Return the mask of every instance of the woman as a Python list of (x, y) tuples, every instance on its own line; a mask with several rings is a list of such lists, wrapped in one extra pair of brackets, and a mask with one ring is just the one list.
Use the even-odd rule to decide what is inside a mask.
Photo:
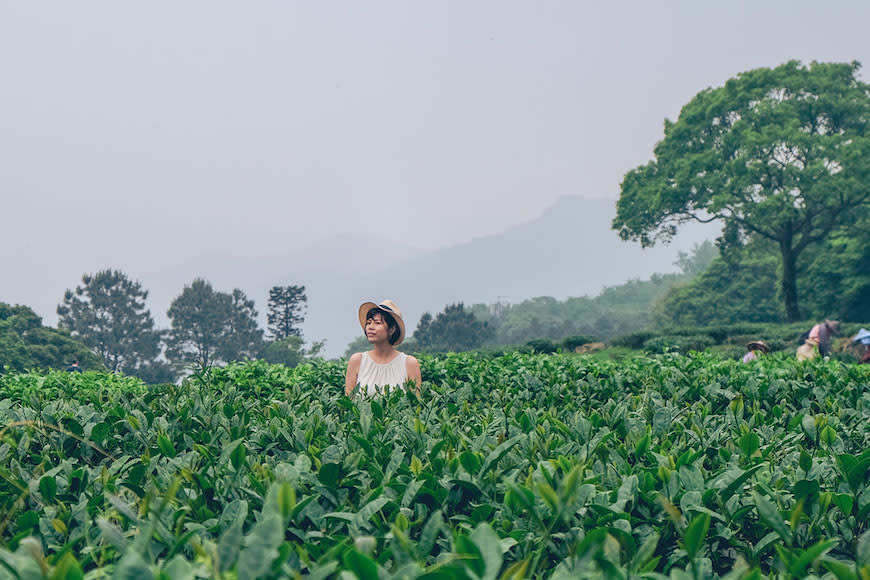
[(840, 321), (826, 320), (813, 326), (809, 334), (809, 338), (814, 339), (817, 345), (819, 354), (823, 357), (830, 356), (831, 336), (839, 334)]
[(748, 351), (742, 359), (742, 362), (747, 363), (758, 359), (760, 355), (768, 353), (770, 350), (769, 346), (761, 340), (751, 341), (746, 345)]
[(403, 387), (409, 379), (415, 383), (418, 397), (422, 380), (418, 360), (395, 349), (405, 337), (405, 328), (400, 309), (390, 300), (384, 300), (380, 303), (366, 302), (359, 307), (358, 318), (368, 340), (373, 347), (371, 351), (353, 354), (348, 363), (345, 388), (346, 395), (350, 396), (358, 384), (365, 395), (376, 395), (389, 385)]

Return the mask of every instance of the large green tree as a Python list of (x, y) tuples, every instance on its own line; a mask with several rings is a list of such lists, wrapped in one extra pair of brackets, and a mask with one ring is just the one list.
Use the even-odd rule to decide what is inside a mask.
[(263, 347), (263, 331), (257, 327), (257, 312), (253, 301), (249, 300), (241, 290), (236, 289), (231, 293), (216, 292), (208, 281), (196, 278), (190, 285), (185, 286), (181, 294), (173, 300), (167, 313), (172, 323), (167, 338), (167, 355), (170, 360), (179, 365), (194, 363), (207, 365), (258, 356)]
[(83, 274), (81, 285), (72, 290), (66, 290), (62, 303), (57, 307), (60, 328), (68, 330), (73, 337), (79, 339), (96, 353), (110, 371), (133, 374), (153, 361), (159, 353), (161, 339), (160, 334), (155, 328), (154, 321), (145, 303), (148, 293), (139, 282), (132, 281), (121, 271), (106, 269), (93, 274)]
[(301, 325), (304, 321), (304, 313), (307, 301), (307, 297), (305, 293), (305, 286), (291, 285), (287, 286), (273, 286), (269, 292), (267, 321), (270, 333), (274, 341), (280, 341), (292, 336), (301, 336)]
[(853, 224), (870, 206), (870, 87), (858, 79), (859, 64), (790, 62), (772, 69), (765, 68), (744, 72), (718, 88), (703, 90), (684, 106), (676, 122), (665, 121), (665, 137), (654, 148), (654, 160), (629, 172), (624, 178), (613, 225), (623, 239), (639, 241), (645, 246), (671, 239), (680, 224), (690, 221), (724, 223), (724, 230), (718, 244), (723, 251), (752, 239), (764, 238), (777, 246), (780, 263), (780, 293), (788, 321), (800, 320), (797, 277), (798, 260), (806, 249), (825, 240), (833, 231)]

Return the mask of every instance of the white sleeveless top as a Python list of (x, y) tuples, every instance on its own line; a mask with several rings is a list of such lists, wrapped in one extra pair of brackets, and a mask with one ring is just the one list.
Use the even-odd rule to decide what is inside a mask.
[(403, 388), (404, 384), (408, 378), (406, 364), (407, 354), (400, 352), (390, 362), (383, 364), (378, 364), (371, 358), (367, 352), (363, 352), (358, 375), (358, 382), (360, 386), (360, 391), (369, 396), (383, 392), (385, 386), (398, 386)]

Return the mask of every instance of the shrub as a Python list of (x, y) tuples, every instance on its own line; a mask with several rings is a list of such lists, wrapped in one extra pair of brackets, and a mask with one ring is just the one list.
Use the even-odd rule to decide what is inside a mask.
[(526, 346), (530, 349), (532, 353), (547, 354), (555, 353), (557, 347), (553, 342), (547, 339), (534, 339), (526, 343)]
[(659, 336), (650, 339), (645, 342), (643, 346), (644, 350), (654, 353), (662, 353), (672, 351), (684, 353), (691, 351), (702, 351), (714, 345), (714, 342), (710, 336), (705, 334), (697, 334), (688, 336), (670, 335)]
[(593, 342), (597, 342), (599, 339), (586, 335), (577, 335), (573, 336), (566, 337), (561, 343), (561, 346), (567, 351), (574, 351), (578, 347)]
[(617, 347), (625, 347), (637, 350), (644, 348), (644, 344), (658, 335), (658, 333), (650, 331), (638, 331), (614, 338), (611, 342), (611, 345)]

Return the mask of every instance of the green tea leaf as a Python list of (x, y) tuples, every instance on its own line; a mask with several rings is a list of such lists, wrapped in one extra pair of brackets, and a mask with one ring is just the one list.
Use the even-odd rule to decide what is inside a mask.
[(857, 545), (856, 556), (856, 561), (859, 567), (862, 567), (870, 565), (870, 531), (866, 531), (859, 537)]
[(823, 558), (821, 562), (822, 566), (829, 570), (839, 580), (861, 580), (852, 567), (840, 561), (829, 558)]
[(353, 549), (346, 551), (343, 557), (343, 561), (346, 568), (353, 572), (359, 580), (379, 580), (378, 568), (377, 564), (372, 558)]
[(438, 536), (440, 534), (444, 533), (444, 522), (441, 510), (436, 510), (429, 517), (422, 530), (418, 544), (418, 551), (420, 556), (424, 558), (431, 554)]
[(319, 481), (329, 488), (334, 489), (338, 487), (341, 465), (337, 463), (326, 463), (321, 466), (317, 476)]
[(759, 517), (764, 522), (779, 535), (785, 542), (791, 542), (791, 536), (790, 532), (786, 526), (783, 518), (776, 507), (768, 498), (757, 493), (753, 493)]
[(280, 516), (277, 512), (268, 512), (261, 514), (261, 518), (253, 527), (249, 535), (245, 537), (245, 546), (238, 559), (237, 570), (238, 580), (254, 580), (270, 569), (272, 563), (278, 556), (278, 546), (282, 543), (284, 535), (283, 527)]
[(476, 474), (478, 478), (482, 477), (491, 469), (507, 454), (509, 450), (527, 437), (525, 434), (519, 434), (503, 442), (495, 447), (487, 456), (484, 461), (482, 466), (477, 474)]
[(177, 554), (167, 562), (163, 567), (163, 571), (168, 578), (172, 580), (196, 580), (196, 571), (193, 564), (192, 564), (179, 554)]
[(694, 560), (703, 545), (704, 540), (710, 525), (711, 519), (708, 514), (702, 513), (694, 517), (685, 532), (683, 539), (686, 549), (689, 555), (690, 560)]
[(72, 553), (68, 552), (60, 559), (53, 572), (51, 578), (53, 580), (83, 580), (84, 574), (80, 565)]
[(723, 503), (728, 501), (738, 490), (744, 483), (766, 464), (760, 463), (741, 473), (739, 470), (732, 470), (726, 473), (727, 476), (736, 475), (736, 477), (725, 487), (721, 490), (720, 495)]
[(484, 563), (484, 574), (481, 576), (482, 580), (495, 580), (497, 577), (503, 562), (503, 557), (500, 539), (494, 530), (486, 523), (480, 523), (472, 532), (469, 537), (477, 547)]
[(41, 478), (39, 482), (39, 490), (42, 497), (45, 502), (50, 503), (55, 500), (57, 488), (57, 483), (54, 477), (46, 475)]
[(742, 453), (746, 458), (750, 458), (757, 452), (760, 447), (760, 438), (755, 432), (747, 432), (738, 439), (738, 443)]
[(170, 439), (164, 434), (160, 434), (157, 438), (157, 443), (158, 447), (163, 455), (169, 458), (173, 458), (176, 456), (176, 452), (174, 448)]
[(837, 545), (837, 540), (821, 540), (812, 546), (802, 551), (789, 567), (789, 572), (796, 577), (804, 577), (806, 569), (813, 561)]
[(122, 580), (152, 580), (154, 576), (150, 568), (139, 552), (130, 548), (124, 554), (114, 572), (113, 579)]

